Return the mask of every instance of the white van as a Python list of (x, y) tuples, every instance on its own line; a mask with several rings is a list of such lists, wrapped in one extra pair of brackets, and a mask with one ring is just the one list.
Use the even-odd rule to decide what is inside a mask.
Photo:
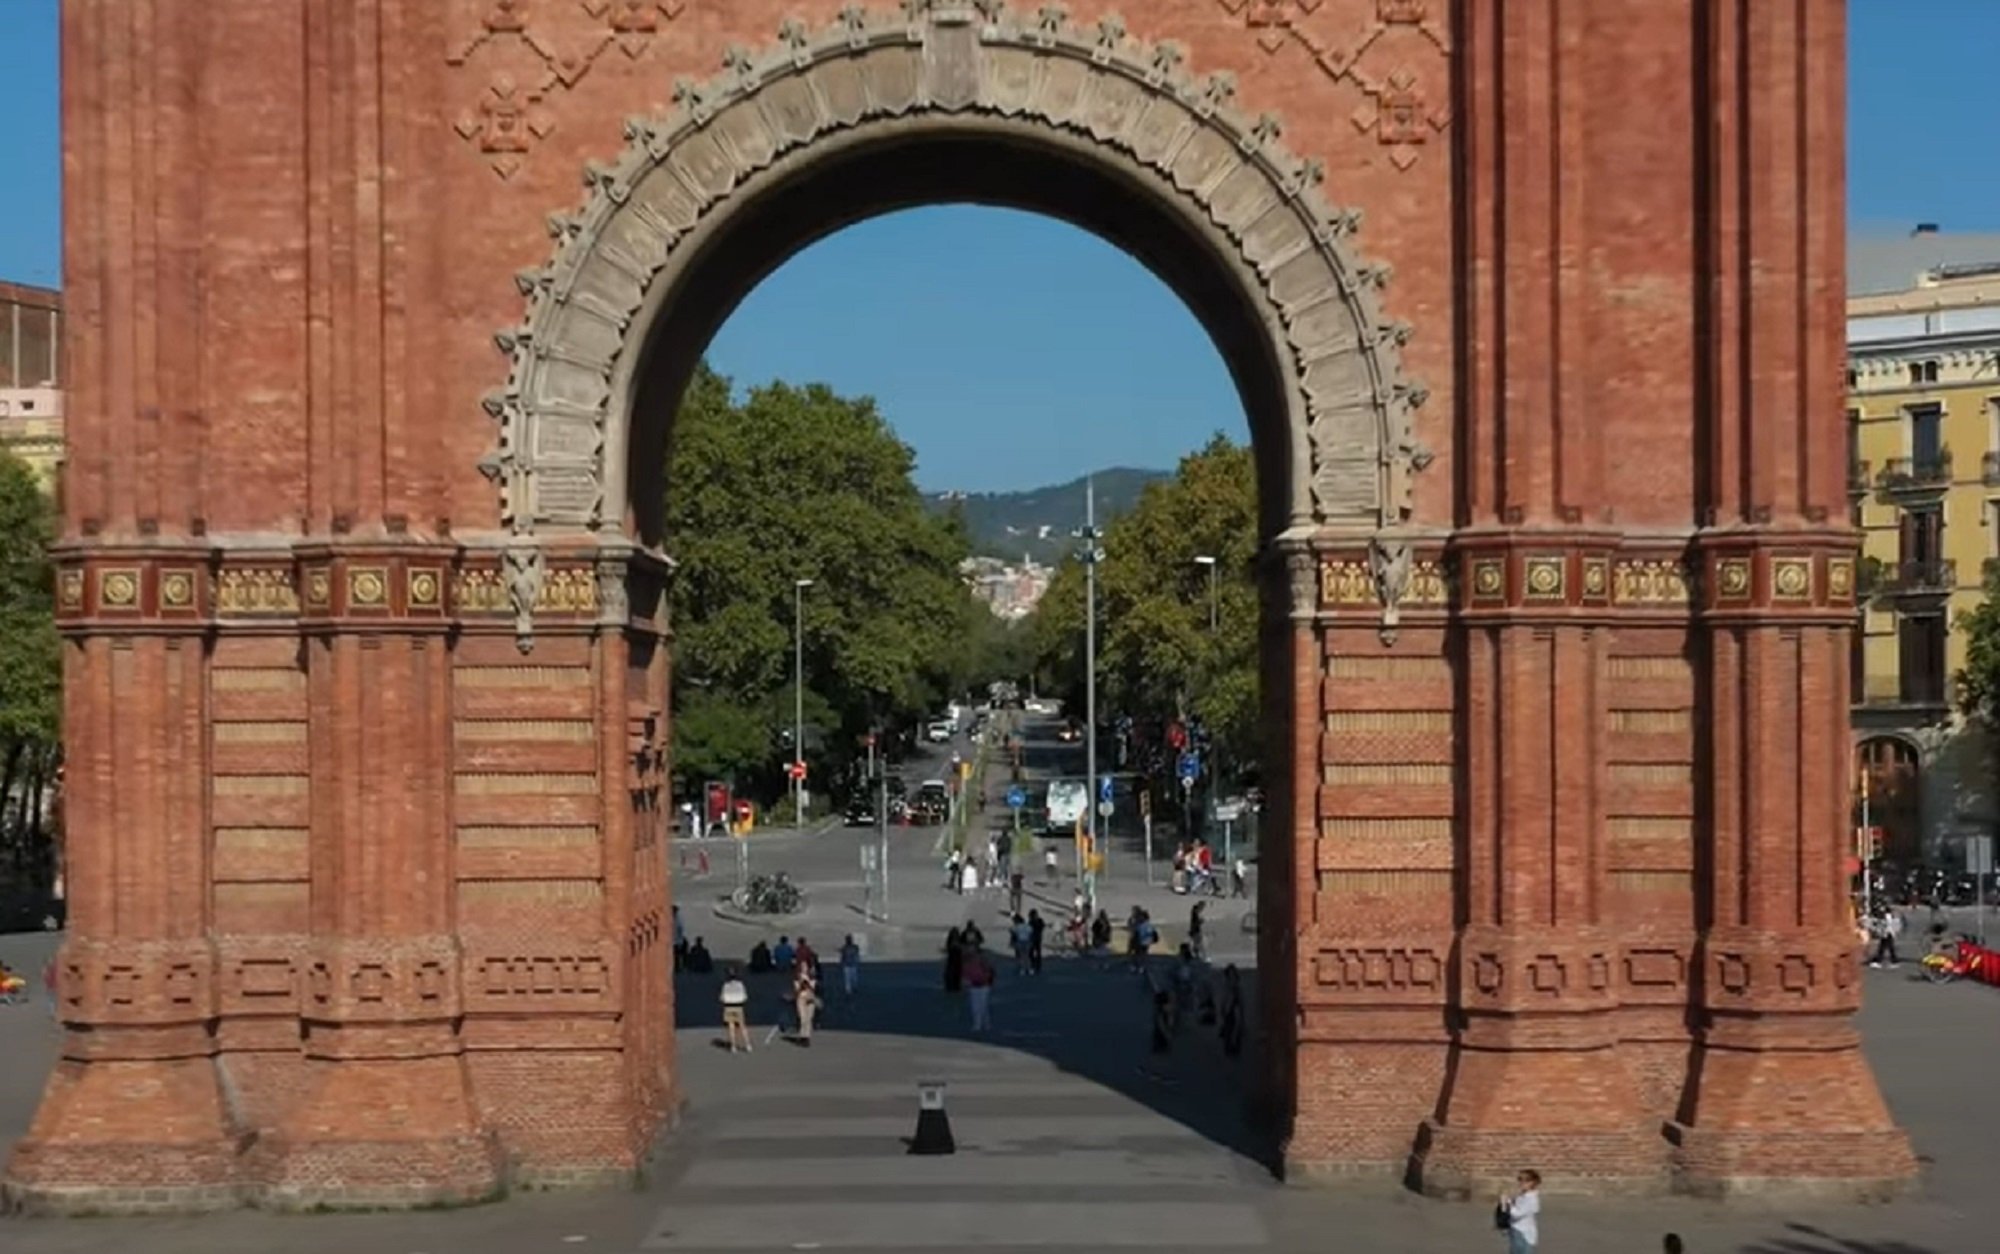
[(1046, 802), (1046, 829), (1051, 835), (1071, 835), (1084, 816), (1089, 804), (1089, 793), (1086, 781), (1077, 779), (1058, 779), (1049, 784)]

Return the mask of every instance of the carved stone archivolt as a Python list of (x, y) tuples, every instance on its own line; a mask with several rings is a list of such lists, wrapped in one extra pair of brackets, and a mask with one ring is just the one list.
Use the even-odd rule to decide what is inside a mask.
[(932, 120), (942, 130), (1031, 122), (1093, 143), (1109, 162), (1221, 234), (1236, 250), (1227, 261), (1264, 301), (1284, 353), (1296, 429), (1295, 517), (1367, 532), (1408, 519), (1413, 475), (1430, 460), (1414, 436), (1412, 416), (1426, 392), (1400, 372), (1399, 349), (1410, 330), (1383, 317), (1377, 295), (1388, 269), (1361, 261), (1350, 245), (1360, 214), (1329, 205), (1319, 191), (1322, 167), (1284, 152), (1277, 119), (1236, 110), (1228, 76), (1193, 77), (1177, 44), (1135, 41), (1115, 17), (1087, 27), (1072, 23), (1058, 4), (1024, 14), (995, 1), (911, 0), (892, 12), (849, 6), (832, 26), (815, 30), (790, 20), (763, 53), (731, 50), (723, 75), (704, 84), (680, 83), (669, 112), (627, 121), (628, 146), (613, 164), (590, 166), (584, 207), (550, 219), (557, 252), (548, 266), (518, 276), (529, 306), (523, 323), (496, 336), (512, 364), (508, 383), (484, 401), (500, 428), (499, 447), (480, 466), (500, 487), (505, 525), (518, 538), (615, 526), (624, 516), (622, 455), (629, 404), (622, 379), (645, 339), (641, 306), (684, 239), (721, 207), (756, 195), (755, 180), (788, 153), (831, 134)]

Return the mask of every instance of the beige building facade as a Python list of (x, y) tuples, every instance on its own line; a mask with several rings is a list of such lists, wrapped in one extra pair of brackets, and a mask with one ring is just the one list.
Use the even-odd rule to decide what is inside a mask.
[(1857, 755), (1857, 824), (1862, 820), (1859, 781), (1867, 777), (1867, 819), (1884, 854), (1901, 861), (1957, 866), (1965, 835), (1993, 832), (2000, 822), (1986, 737), (1953, 710), (1953, 677), (1965, 662), (1965, 641), (1954, 624), (1982, 599), (1984, 581), (2000, 562), (2000, 235), (1949, 234), (1925, 226), (1901, 238), (1851, 241), (1849, 261), (1847, 412), (1852, 518), (1864, 535), (1860, 581), (1864, 607), (1852, 657), (1853, 724)]
[(26, 460), (50, 490), (55, 488), (64, 458), (61, 294), (55, 290), (0, 282), (0, 447)]

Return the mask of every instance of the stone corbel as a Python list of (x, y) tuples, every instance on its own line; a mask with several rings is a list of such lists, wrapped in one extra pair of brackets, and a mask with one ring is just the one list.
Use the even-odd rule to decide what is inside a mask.
[(1319, 612), (1321, 590), (1320, 565), (1316, 556), (1307, 548), (1287, 549), (1283, 555), (1288, 592), (1289, 614), (1294, 622), (1312, 622)]
[(510, 598), (514, 608), (517, 645), (521, 653), (526, 654), (533, 650), (534, 611), (547, 574), (541, 547), (531, 544), (517, 544), (505, 550), (505, 571)]
[(1380, 634), (1384, 646), (1394, 644), (1400, 623), (1400, 601), (1408, 591), (1413, 565), (1413, 551), (1408, 541), (1378, 535), (1370, 544), (1370, 566), (1379, 600), (1382, 606)]

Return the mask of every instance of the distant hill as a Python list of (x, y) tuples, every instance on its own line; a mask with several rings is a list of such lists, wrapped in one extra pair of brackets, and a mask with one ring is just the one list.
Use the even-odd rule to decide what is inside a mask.
[[(1019, 560), (1025, 556), (1051, 566), (1077, 546), (1071, 534), (1085, 522), (1086, 479), (1080, 478), (1059, 485), (1007, 493), (933, 493), (927, 498), (932, 508), (942, 512), (961, 504), (976, 554)], [(1098, 526), (1130, 510), (1148, 484), (1171, 477), (1171, 472), (1131, 468), (1112, 468), (1094, 474)]]

